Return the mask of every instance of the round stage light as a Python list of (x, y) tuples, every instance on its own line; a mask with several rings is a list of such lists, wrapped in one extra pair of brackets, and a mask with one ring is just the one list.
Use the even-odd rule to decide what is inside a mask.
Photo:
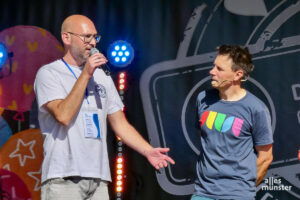
[(120, 186), (122, 185), (122, 181), (117, 181), (117, 184), (115, 185)]
[(121, 78), (121, 79), (125, 78), (125, 75), (127, 75), (123, 72), (119, 74), (119, 78)]
[(120, 186), (119, 185), (116, 189), (117, 192), (121, 192), (122, 191), (122, 187)]
[(123, 167), (123, 165), (121, 164), (117, 164), (117, 168), (120, 169), (124, 168)]
[(108, 59), (112, 65), (119, 68), (123, 68), (129, 65), (132, 61), (134, 57), (134, 51), (132, 47), (128, 42), (121, 40), (115, 42), (110, 45), (107, 51)]
[(118, 158), (117, 161), (118, 163), (122, 163), (123, 162), (123, 158)]
[(4, 44), (0, 42), (0, 72), (1, 70), (6, 63), (6, 62), (8, 58), (8, 51), (5, 45), (6, 44)]

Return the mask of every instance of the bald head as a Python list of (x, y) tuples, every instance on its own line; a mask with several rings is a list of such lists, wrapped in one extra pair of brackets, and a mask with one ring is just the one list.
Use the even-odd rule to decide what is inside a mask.
[(68, 17), (63, 21), (61, 29), (61, 33), (66, 32), (74, 32), (81, 31), (81, 30), (83, 27), (84, 26), (94, 27), (95, 31), (96, 30), (93, 22), (87, 17), (83, 15), (72, 15)]
[(71, 15), (65, 19), (62, 25), (61, 30), (61, 35), (64, 46), (65, 55), (64, 59), (68, 61), (68, 63), (74, 63), (74, 65), (81, 66), (86, 60), (90, 54), (90, 49), (96, 47), (96, 41), (97, 40), (93, 39), (88, 42), (84, 40), (87, 38), (92, 38), (92, 36), (96, 35), (97, 31), (94, 24), (88, 17), (81, 15)]

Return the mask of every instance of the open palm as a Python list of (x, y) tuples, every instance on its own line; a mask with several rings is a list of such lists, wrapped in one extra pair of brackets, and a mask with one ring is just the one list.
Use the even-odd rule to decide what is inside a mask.
[(151, 165), (157, 169), (158, 171), (161, 168), (167, 167), (168, 163), (175, 164), (174, 160), (165, 154), (166, 153), (169, 151), (169, 148), (154, 148), (147, 152), (146, 156)]

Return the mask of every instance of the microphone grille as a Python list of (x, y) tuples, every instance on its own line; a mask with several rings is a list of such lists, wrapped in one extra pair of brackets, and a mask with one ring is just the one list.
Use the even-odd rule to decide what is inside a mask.
[(92, 55), (99, 52), (100, 51), (96, 48), (92, 48), (90, 51), (90, 55)]

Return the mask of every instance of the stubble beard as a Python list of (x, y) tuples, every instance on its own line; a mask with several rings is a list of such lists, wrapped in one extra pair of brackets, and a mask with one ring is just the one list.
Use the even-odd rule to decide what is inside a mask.
[(81, 65), (85, 64), (88, 57), (89, 56), (85, 55), (85, 51), (80, 51), (80, 49), (78, 48), (72, 48), (71, 50), (72, 54), (79, 65)]

